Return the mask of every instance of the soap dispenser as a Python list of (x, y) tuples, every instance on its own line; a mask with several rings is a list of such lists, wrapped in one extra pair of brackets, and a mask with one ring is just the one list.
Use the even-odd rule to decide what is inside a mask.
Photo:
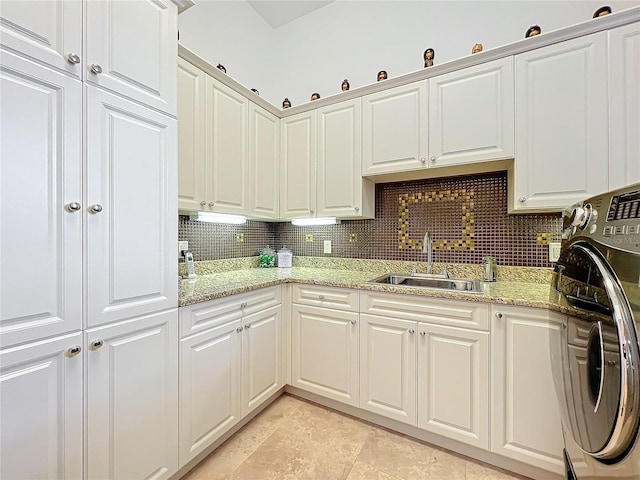
[(491, 257), (483, 257), (483, 281), (488, 282), (495, 282), (497, 279), (497, 263), (495, 259)]

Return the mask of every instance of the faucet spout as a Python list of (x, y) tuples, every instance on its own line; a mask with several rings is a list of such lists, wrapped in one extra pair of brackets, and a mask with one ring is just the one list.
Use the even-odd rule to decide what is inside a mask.
[(432, 243), (429, 232), (426, 232), (424, 236), (423, 243), (423, 252), (427, 254), (427, 274), (432, 274), (433, 255), (432, 248)]

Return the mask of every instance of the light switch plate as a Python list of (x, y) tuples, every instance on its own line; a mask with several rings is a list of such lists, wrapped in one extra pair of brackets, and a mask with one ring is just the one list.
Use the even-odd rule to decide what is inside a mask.
[(561, 243), (559, 242), (550, 242), (549, 245), (549, 261), (552, 262), (557, 262), (560, 256), (561, 247)]
[(178, 244), (178, 256), (181, 257), (182, 257), (182, 251), (187, 251), (189, 248), (188, 241), (179, 241)]
[(332, 253), (332, 244), (331, 240), (324, 240), (324, 253)]

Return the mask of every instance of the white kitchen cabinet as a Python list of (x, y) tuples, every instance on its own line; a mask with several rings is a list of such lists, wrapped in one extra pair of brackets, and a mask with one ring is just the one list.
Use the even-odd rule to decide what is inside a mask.
[(426, 80), (367, 95), (362, 98), (363, 120), (363, 155), (362, 172), (364, 176), (422, 169), (428, 167), (428, 110), (427, 106), (428, 96)]
[(66, 73), (77, 78), (81, 78), (83, 49), (82, 40), (82, 2), (78, 0), (52, 1), (45, 1), (30, 4), (30, 8), (25, 8), (26, 1), (20, 0), (3, 0), (0, 12), (0, 44), (11, 51), (50, 67), (57, 71)]
[(177, 220), (176, 212), (177, 142), (176, 120), (104, 91), (86, 85), (86, 187), (84, 204), (86, 208), (86, 281), (85, 287), (87, 313), (86, 326), (95, 326), (177, 306), (177, 266), (174, 247), (176, 242)]
[(489, 332), (485, 332), (424, 323), (418, 323), (419, 338), (418, 351), (418, 426), (425, 430), (487, 450), (489, 449), (489, 349), (490, 339)]
[(242, 415), (245, 416), (278, 391), (283, 386), (282, 371), (282, 309), (279, 305), (257, 313), (243, 317), (242, 354)]
[(564, 446), (561, 427), (561, 418), (553, 380), (550, 346), (553, 342), (559, 342), (561, 323), (545, 309), (496, 305), (492, 307), (492, 352), (491, 451), (528, 464), (559, 474), (564, 474), (562, 452)]
[(360, 408), (412, 425), (416, 425), (416, 350), (417, 322), (411, 321), (360, 314), (360, 338)]
[(251, 102), (249, 106), (249, 179), (250, 202), (249, 215), (254, 218), (269, 220), (277, 220), (279, 213), (279, 157), (280, 123), (279, 118)]
[(206, 74), (201, 70), (185, 60), (178, 58), (178, 103), (177, 107), (178, 115), (178, 160), (179, 164), (178, 179), (178, 210), (195, 211), (204, 209), (206, 203), (205, 181), (206, 177), (205, 146), (205, 94)]
[(301, 389), (354, 406), (358, 406), (358, 313), (294, 304), (291, 310), (291, 384)]
[(247, 215), (249, 207), (249, 167), (248, 144), (248, 100), (230, 88), (207, 75), (206, 79), (205, 110), (205, 160), (207, 209), (215, 212)]
[(600, 32), (516, 55), (516, 150), (513, 180), (510, 196), (510, 211), (559, 211), (571, 204), (607, 190), (608, 184), (608, 121), (607, 68), (606, 32)]
[(640, 27), (640, 23), (634, 23), (626, 26), (613, 29), (608, 32), (609, 38), (609, 123), (609, 190), (640, 182)]
[(0, 345), (4, 347), (82, 329), (82, 204), (81, 150), (82, 86), (80, 81), (3, 51), (0, 55), (0, 88), (2, 96), (0, 129), (0, 156), (2, 160), (0, 179), (0, 321)]
[(84, 1), (86, 50), (85, 57), (85, 80), (106, 89), (117, 93), (158, 110), (175, 116), (177, 83), (176, 70), (177, 48), (177, 7), (171, 0), (122, 1), (116, 0)]
[(166, 479), (178, 470), (177, 426), (178, 422), (178, 355), (177, 310), (173, 309), (127, 321), (85, 331), (85, 343), (88, 347), (86, 373), (86, 478), (107, 478), (111, 479), (138, 478)]
[(0, 424), (0, 477), (4, 479), (82, 479), (82, 357), (82, 333), (78, 332), (7, 349), (0, 352), (0, 410), (2, 417)]
[(309, 111), (281, 119), (280, 162), (280, 219), (290, 219), (300, 217), (315, 217), (316, 203), (316, 163), (317, 159), (316, 136), (317, 118), (316, 111)]
[(375, 214), (375, 185), (362, 177), (362, 129), (361, 98), (324, 107), (317, 110), (318, 134), (317, 169), (317, 217), (333, 216), (343, 218), (351, 217), (358, 218), (373, 218)]
[(514, 158), (514, 71), (513, 56), (466, 68), (429, 79), (429, 162), (431, 167), (437, 167), (471, 163), (481, 161)]
[(235, 319), (218, 326), (191, 336), (180, 341), (180, 416), (179, 439), (179, 466), (183, 466), (204, 450), (240, 420), (242, 414), (240, 393), (241, 389), (241, 344), (242, 338), (241, 315), (238, 313)]

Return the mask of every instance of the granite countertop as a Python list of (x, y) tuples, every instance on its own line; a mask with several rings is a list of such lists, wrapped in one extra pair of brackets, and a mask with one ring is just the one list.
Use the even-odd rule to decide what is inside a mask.
[[(540, 276), (534, 279), (526, 275), (504, 275), (505, 279), (490, 283), (485, 283), (485, 293), (468, 293), (367, 283), (367, 281), (389, 272), (389, 268), (365, 269), (367, 270), (349, 269), (347, 264), (341, 268), (318, 266), (295, 266), (291, 268), (241, 268), (233, 270), (200, 274), (195, 280), (182, 280), (179, 301), (181, 307), (283, 283), (300, 283), (351, 288), (374, 291), (399, 293), (435, 297), (544, 308), (549, 307), (549, 282), (542, 282)], [(459, 278), (460, 274), (451, 276)], [(463, 278), (475, 278), (469, 276)]]

